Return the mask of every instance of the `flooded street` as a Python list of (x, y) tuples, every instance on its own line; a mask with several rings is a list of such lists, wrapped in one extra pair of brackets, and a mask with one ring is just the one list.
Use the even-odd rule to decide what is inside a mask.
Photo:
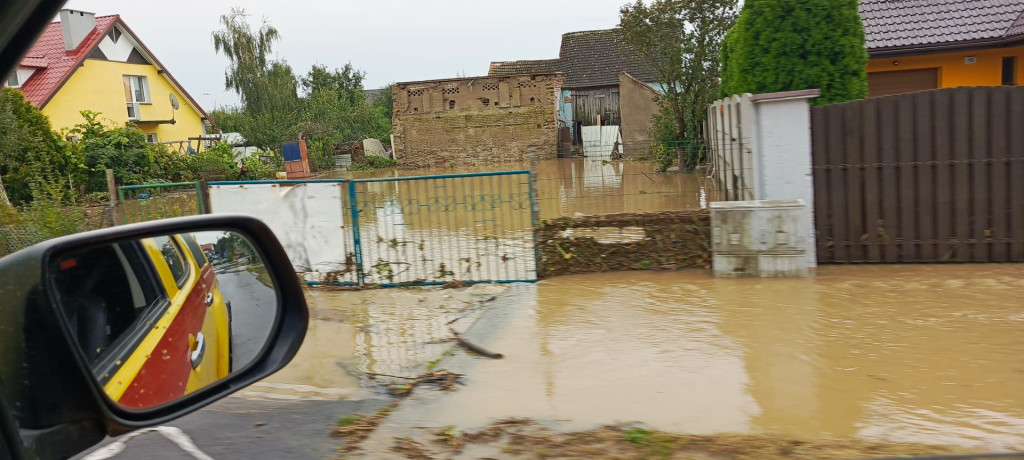
[[(546, 160), (538, 161), (536, 170), (540, 219), (549, 219), (577, 214), (599, 214), (694, 209), (705, 207), (709, 197), (713, 199), (713, 181), (691, 173), (656, 173), (654, 163), (625, 160), (611, 160), (607, 157), (587, 157)], [(529, 170), (530, 164), (498, 164), (486, 166), (441, 167), (426, 169), (392, 169), (350, 173), (346, 171), (339, 171), (329, 174), (324, 178), (371, 178), (473, 173), (512, 170)], [(396, 195), (395, 198), (410, 198)], [(410, 190), (414, 194), (419, 190)]]
[(304, 342), (298, 354), (288, 366), (275, 374), (239, 392), (244, 397), (275, 400), (334, 400), (384, 397), (384, 388), (368, 380), (367, 373), (398, 375), (419, 375), (430, 361), (439, 359), (452, 345), (443, 339), (451, 337), (447, 323), (453, 320), (470, 320), (479, 313), (481, 304), (504, 290), (501, 286), (479, 285), (468, 288), (447, 290), (431, 288), (382, 289), (355, 291), (306, 290), (306, 297), (310, 310), (310, 323)]
[(459, 354), (439, 366), (468, 375), (466, 385), (451, 393), (421, 390), (392, 413), (381, 430), (381, 437), (452, 425), (471, 431), (504, 417), (528, 417), (557, 424), (561, 430), (587, 429), (599, 424), (638, 421), (657, 429), (687, 433), (770, 433), (799, 438), (854, 437), (875, 441), (946, 444), (991, 449), (1024, 449), (1024, 281), (1024, 265), (959, 265), (955, 266), (898, 266), (822, 267), (809, 279), (715, 279), (700, 271), (569, 276), (513, 287), (490, 306), (469, 334), (473, 341), (506, 357), (492, 361)]

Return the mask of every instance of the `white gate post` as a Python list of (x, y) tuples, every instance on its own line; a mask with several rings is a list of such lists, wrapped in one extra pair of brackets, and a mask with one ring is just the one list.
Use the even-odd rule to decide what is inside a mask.
[(810, 99), (820, 96), (820, 89), (758, 94), (750, 97), (755, 107), (758, 130), (751, 136), (756, 136), (755, 162), (757, 175), (754, 188), (756, 200), (803, 200), (806, 206), (802, 225), (807, 237), (806, 255), (808, 267), (816, 267), (816, 235), (813, 216), (814, 208), (814, 196), (812, 167)]

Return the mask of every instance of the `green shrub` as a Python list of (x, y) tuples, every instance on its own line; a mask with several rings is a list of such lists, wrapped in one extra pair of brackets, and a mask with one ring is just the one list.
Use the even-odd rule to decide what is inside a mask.
[(349, 171), (365, 171), (395, 167), (397, 164), (395, 160), (381, 156), (369, 155), (365, 155), (353, 161), (348, 167)]
[(247, 169), (247, 174), (242, 179), (254, 180), (271, 179), (276, 178), (276, 173), (284, 169), (282, 156), (270, 151), (268, 152), (256, 152), (244, 159), (243, 163)]
[(228, 144), (221, 142), (217, 142), (207, 150), (195, 155), (189, 157), (190, 171), (192, 176), (191, 180), (196, 181), (215, 181), (232, 180), (237, 178), (239, 174), (239, 166), (234, 160), (234, 153), (232, 149)]
[(867, 96), (866, 64), (868, 60), (863, 29), (856, 0), (747, 0), (744, 5), (737, 23), (727, 34), (722, 52), (723, 71), (720, 96), (747, 93), (761, 93), (820, 88), (822, 95), (811, 102), (818, 105), (861, 99)]

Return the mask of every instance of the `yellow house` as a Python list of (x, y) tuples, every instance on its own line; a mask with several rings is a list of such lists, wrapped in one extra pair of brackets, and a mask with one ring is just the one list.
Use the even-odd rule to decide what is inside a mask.
[(63, 9), (59, 15), (60, 21), (50, 24), (4, 84), (21, 90), (28, 101), (40, 108), (49, 118), (55, 130), (70, 128), (83, 121), (80, 112), (86, 110), (101, 113), (100, 119), (108, 119), (118, 124), (130, 121), (142, 128), (150, 142), (173, 142), (194, 144), (198, 149), (201, 138), (210, 127), (209, 116), (153, 55), (132, 30), (117, 15), (96, 17), (93, 13)]
[(869, 97), (889, 95), (931, 89), (965, 86), (985, 86), (1016, 85), (1021, 83), (1020, 75), (1024, 72), (1024, 0), (913, 0), (903, 1), (881, 0), (860, 0), (860, 13), (864, 27), (870, 60), (867, 68), (868, 74)]

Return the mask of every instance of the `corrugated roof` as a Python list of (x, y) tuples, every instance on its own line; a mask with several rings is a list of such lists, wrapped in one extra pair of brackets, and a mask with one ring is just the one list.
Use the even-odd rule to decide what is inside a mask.
[(859, 8), (866, 36), (866, 44), (869, 51), (873, 51), (928, 46), (940, 47), (946, 45), (968, 44), (981, 41), (998, 41), (1024, 35), (1024, 0), (860, 0)]
[(618, 85), (619, 74), (624, 71), (642, 81), (657, 81), (657, 73), (647, 65), (640, 61), (634, 48), (625, 43), (620, 29), (606, 29), (589, 31), (571, 32), (562, 35), (559, 59), (507, 61), (491, 62), (488, 76), (497, 76), (513, 74), (559, 72), (565, 76), (564, 89)]

